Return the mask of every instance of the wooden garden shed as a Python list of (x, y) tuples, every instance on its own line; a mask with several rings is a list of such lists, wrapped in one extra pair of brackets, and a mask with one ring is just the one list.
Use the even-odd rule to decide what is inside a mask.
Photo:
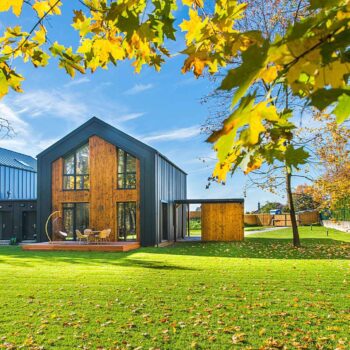
[[(244, 199), (187, 199), (185, 200), (178, 200), (174, 202), (178, 205), (188, 204), (188, 213), (190, 213), (189, 206), (192, 204), (201, 204), (201, 219), (202, 233), (201, 237), (202, 241), (242, 241), (244, 238)], [(189, 222), (190, 218), (186, 221)]]

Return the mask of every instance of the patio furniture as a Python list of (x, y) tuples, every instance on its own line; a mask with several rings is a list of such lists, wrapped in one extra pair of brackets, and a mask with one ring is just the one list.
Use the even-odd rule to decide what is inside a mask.
[(87, 241), (92, 243), (95, 242), (95, 236), (92, 230), (93, 229), (85, 229), (84, 231), (84, 235), (87, 235), (88, 237)]
[(82, 241), (85, 240), (86, 242), (87, 243), (88, 243), (89, 235), (85, 234), (83, 234), (79, 231), (81, 230), (76, 229), (76, 235), (80, 245)]
[(98, 237), (99, 242), (106, 242), (110, 240), (111, 229), (106, 229), (99, 232)]
[(58, 231), (58, 234), (60, 237), (61, 238), (64, 240), (67, 238), (68, 234), (68, 233), (62, 231)]

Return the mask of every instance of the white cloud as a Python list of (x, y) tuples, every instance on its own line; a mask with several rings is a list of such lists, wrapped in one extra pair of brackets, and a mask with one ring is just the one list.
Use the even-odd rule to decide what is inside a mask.
[(83, 78), (77, 79), (72, 80), (64, 85), (65, 87), (69, 87), (79, 85), (90, 82), (90, 79), (86, 77), (81, 77)]
[(118, 122), (125, 122), (131, 120), (133, 120), (139, 118), (145, 114), (146, 113), (138, 112), (134, 113), (130, 113), (119, 116), (117, 119)]
[(129, 95), (135, 95), (137, 94), (153, 88), (153, 84), (136, 84), (130, 89), (125, 91), (124, 94)]
[(90, 114), (88, 106), (73, 94), (71, 93), (66, 93), (59, 90), (53, 90), (49, 91), (41, 90), (36, 90), (31, 92), (27, 92), (21, 95), (16, 96), (13, 101), (13, 105), (19, 109), (17, 113), (26, 115), (27, 116), (35, 118), (45, 116), (45, 117), (54, 116), (77, 122), (82, 122)]
[(9, 121), (15, 132), (14, 136), (0, 139), (0, 147), (6, 148), (12, 150), (30, 155), (35, 157), (39, 153), (57, 140), (58, 139), (47, 139), (38, 133), (33, 130), (29, 124), (25, 121), (9, 106), (2, 102), (0, 105), (0, 116), (5, 119)]
[(176, 130), (166, 131), (151, 135), (142, 137), (142, 140), (146, 142), (151, 142), (175, 140), (186, 139), (194, 137), (199, 135), (201, 131), (199, 125), (195, 125), (190, 127), (177, 129)]

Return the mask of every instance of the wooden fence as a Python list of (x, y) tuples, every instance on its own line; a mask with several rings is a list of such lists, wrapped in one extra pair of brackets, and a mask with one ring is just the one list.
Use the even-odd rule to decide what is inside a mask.
[(190, 219), (201, 219), (201, 211), (190, 211)]
[[(267, 226), (291, 226), (291, 220), (289, 214), (279, 214), (275, 215), (267, 214), (244, 214), (244, 222), (246, 225)], [(319, 211), (312, 211), (308, 212), (302, 212), (297, 215), (297, 219), (298, 225), (309, 225), (321, 222), (320, 221), (319, 216)]]

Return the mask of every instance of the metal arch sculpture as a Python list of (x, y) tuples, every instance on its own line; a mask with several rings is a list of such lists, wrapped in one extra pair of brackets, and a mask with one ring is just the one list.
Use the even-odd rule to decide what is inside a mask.
[(47, 219), (45, 226), (45, 232), (47, 237), (49, 241), (49, 243), (52, 243), (53, 242), (49, 235), (48, 230), (48, 225), (51, 218), (56, 214), (60, 214), (60, 211), (55, 211), (51, 213)]

